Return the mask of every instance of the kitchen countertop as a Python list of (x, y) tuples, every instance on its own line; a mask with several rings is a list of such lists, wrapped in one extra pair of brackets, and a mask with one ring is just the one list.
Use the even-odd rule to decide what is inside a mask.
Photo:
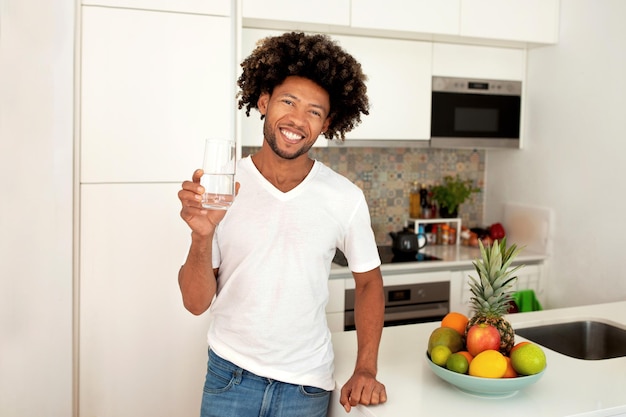
[[(426, 362), (425, 352), (430, 334), (440, 323), (434, 322), (384, 328), (379, 353), (379, 380), (385, 384), (388, 395), (387, 403), (375, 406), (356, 406), (348, 415), (339, 404), (340, 388), (351, 375), (356, 357), (356, 335), (354, 331), (333, 333), (333, 341), (335, 356), (335, 374), (337, 387), (332, 396), (329, 417), (346, 416), (395, 417), (445, 415), (481, 416), (596, 416), (626, 416), (626, 357), (601, 360), (584, 360), (572, 358), (545, 348), (548, 366), (542, 378), (534, 384), (507, 398), (483, 398), (465, 393), (437, 377)], [(531, 326), (584, 319), (592, 319), (612, 323), (626, 329), (626, 301), (611, 303), (514, 314), (506, 316), (515, 329)], [(516, 335), (516, 342), (526, 339)]]
[[(473, 268), (472, 262), (481, 256), (479, 248), (459, 245), (431, 245), (424, 248), (424, 253), (441, 258), (441, 261), (412, 262), (390, 263), (381, 265), (381, 271), (384, 273), (394, 274), (406, 272), (416, 272), (445, 271)], [(522, 250), (513, 264), (531, 264), (544, 262), (547, 258), (547, 255), (533, 252), (526, 250)], [(331, 267), (330, 279), (346, 278), (353, 277), (349, 268), (333, 263)]]

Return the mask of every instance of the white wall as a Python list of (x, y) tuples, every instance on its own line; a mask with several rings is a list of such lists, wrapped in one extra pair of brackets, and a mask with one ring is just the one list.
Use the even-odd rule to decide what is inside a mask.
[(72, 211), (73, 119), (72, 115), (73, 79), (73, 27), (74, 1), (0, 0), (0, 415), (13, 417), (50, 416), (71, 416), (72, 410)]
[(555, 213), (555, 239), (546, 304), (550, 307), (570, 306), (626, 299), (626, 222), (624, 218), (626, 211), (626, 136), (623, 122), (626, 112), (626, 5), (623, 0), (562, 0), (560, 38), (558, 45), (534, 49), (528, 55), (526, 142), (522, 152), (502, 151), (488, 153), (487, 169), (486, 224), (495, 221), (501, 216), (502, 202), (511, 201), (552, 208)]

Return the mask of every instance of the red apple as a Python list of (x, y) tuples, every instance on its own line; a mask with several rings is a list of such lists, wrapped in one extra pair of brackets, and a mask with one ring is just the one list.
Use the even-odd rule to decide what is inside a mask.
[(494, 326), (482, 323), (483, 324), (477, 324), (469, 328), (466, 337), (466, 343), (467, 351), (474, 357), (484, 350), (494, 350), (498, 351), (500, 348), (500, 335), (498, 330)]

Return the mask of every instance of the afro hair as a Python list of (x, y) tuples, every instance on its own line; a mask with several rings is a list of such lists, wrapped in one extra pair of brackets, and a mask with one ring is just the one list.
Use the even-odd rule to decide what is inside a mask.
[(281, 84), (288, 76), (298, 76), (310, 79), (328, 92), (330, 101), (330, 125), (323, 134), (328, 139), (339, 138), (342, 142), (345, 138), (345, 133), (350, 131), (361, 122), (361, 114), (369, 115), (369, 105), (365, 82), (367, 78), (362, 71), (360, 63), (326, 35), (319, 34), (309, 35), (303, 33), (291, 32), (278, 36), (265, 38), (259, 41), (256, 48), (241, 64), (243, 71), (237, 82), (240, 89), (238, 96), (238, 109), (246, 108), (246, 115), (250, 116), (250, 108), (257, 108), (257, 102), (260, 96), (265, 93), (271, 94), (276, 86)]

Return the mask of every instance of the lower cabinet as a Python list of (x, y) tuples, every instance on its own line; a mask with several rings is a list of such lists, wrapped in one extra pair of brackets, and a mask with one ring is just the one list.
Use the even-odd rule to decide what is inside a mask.
[(330, 279), (328, 284), (329, 290), (329, 300), (326, 309), (326, 316), (328, 325), (331, 332), (337, 332), (345, 330), (344, 329), (345, 299), (345, 287), (347, 279)]
[[(413, 284), (420, 284), (446, 282), (450, 282), (449, 311), (456, 311), (469, 316), (473, 314), (470, 303), (471, 293), (469, 283), (469, 276), (476, 276), (475, 269), (469, 268), (461, 270), (452, 270), (446, 269), (431, 271), (405, 271), (393, 273), (389, 271), (383, 271), (384, 284), (386, 287), (395, 286), (399, 288)], [(327, 319), (331, 332), (343, 331), (344, 327), (345, 301), (345, 293), (347, 289), (355, 289), (355, 284), (353, 278), (345, 278), (330, 278), (329, 283), (329, 302), (326, 308)], [(512, 289), (513, 292), (521, 290), (532, 289), (541, 303), (544, 293), (546, 264), (540, 261), (535, 263), (527, 264), (517, 272), (518, 278)]]
[[(451, 290), (450, 307), (451, 311), (456, 311), (469, 316), (473, 314), (470, 301), (472, 295), (469, 284), (470, 280), (469, 276), (478, 277), (474, 268), (453, 272)], [(540, 301), (544, 291), (544, 287), (543, 282), (545, 281), (544, 272), (545, 266), (542, 262), (535, 264), (528, 264), (518, 270), (517, 274), (518, 278), (511, 290), (513, 292), (521, 290), (531, 289), (535, 292)]]
[(180, 184), (88, 184), (81, 187), (79, 323), (79, 404), (81, 415), (105, 417), (134, 417), (141, 416), (164, 417), (193, 417), (198, 416), (207, 359), (207, 314), (195, 317), (184, 309), (177, 281), (178, 269), (184, 261), (190, 241), (190, 231), (179, 215), (180, 207), (177, 194)]

